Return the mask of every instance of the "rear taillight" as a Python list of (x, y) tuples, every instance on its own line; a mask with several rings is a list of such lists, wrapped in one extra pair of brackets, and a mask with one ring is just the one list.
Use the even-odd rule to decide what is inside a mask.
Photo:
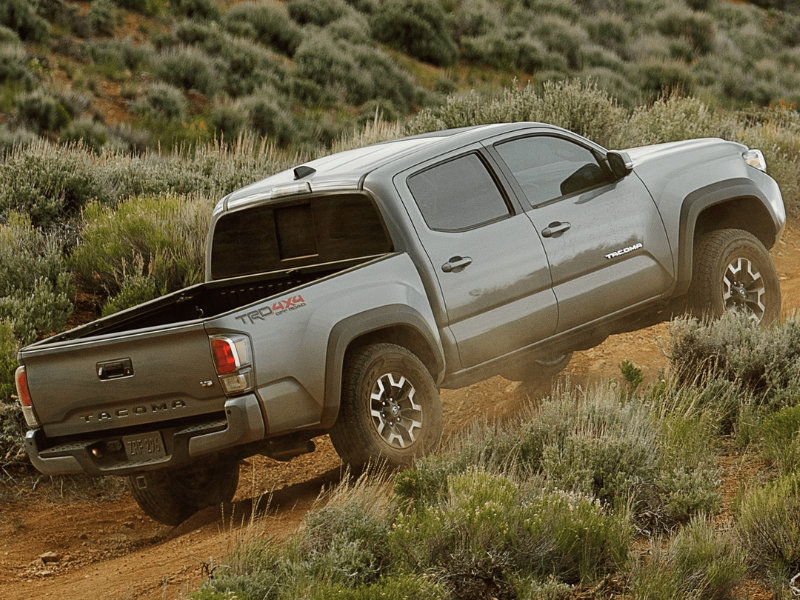
[(251, 355), (249, 339), (242, 335), (218, 335), (209, 337), (215, 366), (220, 382), (226, 395), (240, 394), (251, 390), (253, 386)]
[(15, 373), (15, 380), (18, 398), (22, 408), (23, 415), (28, 426), (32, 428), (38, 428), (40, 424), (34, 413), (30, 394), (28, 386), (26, 370), (24, 366), (19, 366)]

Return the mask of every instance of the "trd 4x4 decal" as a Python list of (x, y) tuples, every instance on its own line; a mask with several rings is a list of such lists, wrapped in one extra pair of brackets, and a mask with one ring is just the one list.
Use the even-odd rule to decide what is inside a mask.
[(275, 315), (279, 315), (288, 310), (293, 310), (305, 306), (305, 301), (301, 295), (296, 295), (281, 301), (273, 303), (271, 308)]
[(275, 302), (270, 305), (257, 308), (245, 313), (235, 316), (235, 318), (245, 324), (253, 324), (257, 321), (264, 321), (269, 316), (282, 314), (288, 310), (295, 310), (305, 306), (306, 304), (302, 295), (295, 295), (280, 301)]

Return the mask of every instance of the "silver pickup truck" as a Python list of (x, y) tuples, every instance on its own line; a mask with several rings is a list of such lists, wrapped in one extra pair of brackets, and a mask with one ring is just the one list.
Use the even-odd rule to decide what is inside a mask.
[(400, 466), (437, 445), (443, 425), (438, 389), (460, 387), (496, 374), (521, 381), (549, 376), (565, 366), (573, 350), (590, 348), (612, 333), (639, 328), (685, 309), (715, 315), (734, 308), (761, 322), (780, 316), (780, 289), (768, 251), (779, 238), (786, 220), (782, 197), (759, 151), (718, 139), (693, 140), (614, 152), (569, 131), (536, 122), (462, 128), (406, 138), (328, 156), (277, 174), (227, 195), (214, 208), (207, 245), (205, 282), (30, 345), (20, 351), (16, 386), (29, 429), (24, 445), (33, 464), (45, 474), (127, 475), (134, 498), (148, 515), (174, 525), (204, 506), (231, 500), (237, 486), (239, 459), (258, 453), (284, 460), (313, 449), (312, 437), (328, 432), (343, 461), (357, 468), (374, 459)]

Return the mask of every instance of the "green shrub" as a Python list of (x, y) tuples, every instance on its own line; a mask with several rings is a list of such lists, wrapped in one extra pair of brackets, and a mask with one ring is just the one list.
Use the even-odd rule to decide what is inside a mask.
[(689, 68), (680, 61), (650, 58), (640, 63), (637, 68), (636, 78), (639, 86), (651, 99), (661, 96), (668, 96), (674, 93), (689, 95), (693, 93), (695, 86), (695, 80)]
[[(0, 403), (12, 404), (11, 395), (16, 393), (15, 388), (14, 374), (18, 365), (16, 357), (19, 346), (14, 329), (13, 324), (7, 320), (0, 320)], [(3, 449), (0, 447), (0, 457), (4, 454)]]
[(88, 22), (93, 32), (102, 35), (113, 35), (115, 24), (115, 3), (111, 0), (92, 0), (87, 16)]
[(60, 138), (60, 142), (66, 144), (79, 142), (96, 153), (99, 153), (108, 140), (107, 128), (101, 123), (96, 122), (89, 119), (79, 119), (69, 124), (62, 132)]
[(780, 477), (780, 478), (761, 487), (752, 487), (743, 494), (736, 508), (736, 528), (750, 565), (769, 577), (786, 581), (800, 570), (800, 472)]
[[(4, 124), (0, 124), (0, 155), (4, 155), (13, 150), (31, 144), (34, 140), (38, 139), (34, 133), (24, 128), (18, 128), (10, 129)], [(0, 220), (2, 217), (3, 194), (0, 191)], [(0, 180), (2, 179), (2, 175), (0, 175)]]
[(462, 57), (467, 61), (484, 64), (503, 70), (520, 70), (530, 74), (546, 68), (554, 68), (558, 70), (567, 70), (566, 60), (561, 64), (553, 65), (553, 61), (560, 58), (548, 53), (542, 44), (531, 36), (529, 32), (516, 29), (506, 31), (495, 30), (479, 36), (462, 38)]
[(278, 599), (343, 597), (348, 598), (373, 598), (393, 590), (419, 589), (443, 594), (443, 590), (423, 577), (384, 572), (389, 568), (387, 536), (396, 515), (396, 508), (382, 491), (384, 480), (375, 474), (353, 481), (348, 478), (320, 497), (319, 504), (306, 514), (303, 527), (288, 540), (279, 544), (268, 539), (256, 538), (238, 545), (226, 561), (230, 567), (215, 578), (208, 580), (198, 598), (246, 597)]
[(579, 78), (580, 80), (594, 83), (600, 91), (615, 99), (622, 107), (631, 108), (639, 105), (642, 98), (641, 90), (628, 78), (625, 70), (621, 71), (604, 67), (590, 67), (581, 71)]
[(160, 295), (154, 278), (150, 276), (140, 275), (134, 275), (128, 277), (122, 281), (119, 292), (109, 298), (102, 308), (102, 316), (104, 317), (154, 299)]
[(25, 89), (30, 89), (34, 83), (34, 78), (27, 65), (28, 59), (27, 53), (23, 46), (15, 43), (3, 43), (0, 46), (0, 84), (16, 84)]
[(0, 220), (8, 218), (9, 211), (17, 211), (29, 215), (34, 225), (51, 228), (75, 218), (83, 206), (91, 200), (105, 200), (111, 191), (93, 162), (91, 152), (84, 148), (62, 148), (40, 141), (18, 149), (7, 156), (0, 170)]
[(713, 18), (706, 14), (688, 10), (675, 9), (665, 13), (657, 20), (656, 25), (658, 29), (662, 34), (672, 37), (684, 37), (690, 42), (694, 50), (700, 55), (708, 54), (714, 50), (716, 30)]
[(236, 105), (236, 109), (247, 116), (247, 124), (252, 130), (282, 146), (288, 145), (294, 138), (296, 131), (290, 112), (279, 104), (275, 92), (267, 87), (250, 96), (240, 99)]
[(628, 147), (706, 137), (733, 137), (738, 125), (734, 119), (723, 113), (714, 110), (700, 99), (671, 94), (649, 105), (637, 107), (633, 112), (626, 125), (615, 142), (619, 146)]
[(268, 50), (252, 41), (240, 38), (228, 38), (217, 52), (225, 62), (225, 90), (234, 97), (252, 93), (257, 89), (282, 82), (285, 76), (283, 67), (276, 61)]
[(358, 105), (377, 98), (381, 98), (391, 101), (396, 108), (406, 111), (418, 97), (418, 90), (407, 73), (385, 54), (370, 47), (352, 44), (344, 40), (334, 40), (320, 31), (317, 35), (309, 36), (298, 49), (295, 57), (297, 78), (312, 82), (322, 89), (341, 97), (350, 103)]
[(737, 542), (729, 533), (716, 531), (713, 520), (697, 517), (681, 528), (670, 544), (670, 549), (676, 574), (685, 597), (691, 596), (699, 598), (720, 599), (730, 597), (733, 590), (744, 578), (746, 570), (742, 551)]
[(287, 4), (289, 15), (292, 19), (302, 25), (312, 24), (322, 27), (330, 24), (343, 16), (352, 10), (344, 0), (289, 0)]
[(583, 66), (582, 59), (582, 50), (588, 42), (588, 34), (583, 27), (566, 19), (553, 15), (549, 15), (536, 19), (532, 33), (534, 37), (544, 43), (547, 50), (565, 58), (569, 69), (579, 69)]
[(223, 16), (222, 23), (233, 34), (249, 37), (262, 44), (276, 49), (289, 56), (293, 56), (303, 38), (302, 30), (290, 20), (285, 11), (271, 4), (260, 2), (242, 2), (231, 6)]
[(515, 572), (542, 577), (551, 575), (564, 582), (592, 581), (619, 568), (627, 559), (631, 530), (625, 514), (608, 514), (595, 502), (581, 495), (532, 487), (521, 488), (508, 477), (473, 468), (447, 478), (447, 493), (437, 504), (418, 508), (399, 517), (389, 537), (389, 545), (397, 559), (414, 570), (438, 572), (454, 589), (456, 597), (482, 597), (508, 593), (505, 573)]
[(456, 60), (457, 48), (447, 29), (445, 12), (439, 3), (422, 0), (384, 0), (379, 10), (371, 16), (371, 29), (373, 38), (387, 44), (416, 58), (438, 65), (450, 65)]
[(790, 404), (800, 391), (800, 321), (791, 318), (782, 324), (762, 328), (743, 315), (730, 311), (717, 320), (703, 323), (694, 319), (681, 319), (673, 322), (669, 354), (671, 368), (685, 380), (701, 383), (716, 378), (721, 378), (736, 383), (753, 396), (758, 403), (775, 408)]
[(0, 226), (0, 248), (4, 249), (0, 256), (0, 320), (8, 322), (13, 326), (16, 337), (24, 343), (30, 343), (40, 335), (58, 332), (63, 328), (72, 312), (72, 286), (61, 251), (61, 246), (54, 236), (45, 234), (31, 226), (31, 222), (27, 215), (10, 213), (7, 224)]
[(44, 40), (48, 34), (48, 23), (42, 18), (36, 14), (35, 5), (27, 0), (4, 0), (0, 5), (0, 25), (3, 25), (17, 32), (21, 39), (32, 42), (38, 42)]
[[(144, 197), (125, 200), (114, 210), (95, 204), (89, 205), (84, 212), (85, 224), (81, 232), (81, 243), (71, 255), (71, 265), (84, 290), (116, 297), (124, 291), (139, 294), (142, 287), (132, 287), (145, 278), (152, 280), (159, 295), (174, 291), (201, 281), (204, 267), (204, 246), (209, 217), (207, 204), (183, 197), (170, 196), (165, 198)], [(132, 278), (136, 280), (132, 283), (125, 283)]]
[(430, 577), (411, 574), (404, 574), (386, 577), (373, 584), (362, 584), (352, 588), (342, 584), (331, 584), (314, 587), (310, 600), (326, 600), (333, 598), (340, 600), (365, 600), (402, 599), (447, 600), (451, 597), (448, 588), (436, 582)]
[(17, 112), (21, 120), (34, 131), (38, 133), (57, 133), (70, 122), (71, 116), (60, 100), (47, 92), (41, 90), (38, 90), (18, 96), (15, 101)]
[(380, 475), (374, 483), (363, 476), (355, 482), (345, 481), (334, 490), (325, 504), (308, 513), (304, 521), (305, 528), (297, 540), (297, 550), (304, 563), (304, 570), (316, 579), (351, 586), (376, 583), (391, 563), (390, 548), (387, 539), (396, 515), (396, 508), (379, 489)]
[(219, 86), (219, 75), (213, 60), (204, 52), (196, 47), (188, 46), (177, 47), (162, 52), (158, 59), (157, 73), (162, 80), (184, 89), (193, 89), (210, 96)]
[(715, 529), (713, 521), (702, 517), (697, 517), (680, 529), (665, 548), (658, 548), (658, 541), (651, 543), (650, 560), (641, 562), (632, 569), (631, 584), (635, 598), (654, 600), (670, 600), (674, 598), (695, 598), (699, 600), (721, 600), (732, 597), (733, 590), (743, 581), (746, 571), (742, 549), (730, 532), (722, 532)]
[(87, 44), (88, 52), (94, 63), (100, 67), (102, 73), (113, 79), (125, 79), (125, 70), (134, 71), (149, 70), (154, 58), (154, 52), (152, 46), (148, 44), (134, 44), (129, 37), (122, 39), (114, 39), (93, 41)]
[(224, 141), (229, 142), (234, 141), (242, 131), (247, 121), (248, 116), (240, 105), (231, 103), (217, 103), (211, 110), (209, 121), (215, 132), (215, 137), (221, 137)]
[(551, 486), (580, 492), (618, 510), (629, 510), (633, 519), (642, 527), (663, 528), (686, 521), (695, 514), (715, 512), (721, 505), (713, 449), (717, 415), (713, 409), (703, 408), (697, 393), (679, 397), (658, 396), (644, 401), (634, 397), (623, 401), (609, 389), (597, 389), (581, 395), (567, 390), (506, 425), (480, 427), (463, 438), (447, 453), (418, 460), (415, 470), (401, 473), (396, 477), (395, 490), (399, 504), (405, 508), (438, 502), (445, 496), (447, 476), (461, 473), (471, 465), (512, 473), (516, 476), (539, 478)]
[(623, 15), (612, 12), (602, 12), (589, 19), (586, 25), (586, 30), (591, 40), (596, 43), (617, 51), (626, 48), (630, 33), (630, 25), (625, 19)]
[(547, 82), (540, 90), (532, 86), (506, 88), (500, 93), (488, 98), (474, 92), (449, 96), (443, 106), (421, 110), (408, 124), (407, 133), (413, 134), (458, 127), (499, 122), (538, 121), (554, 124), (580, 133), (606, 146), (624, 126), (624, 110), (604, 91), (591, 82), (587, 83), (576, 80), (563, 82)]
[(190, 19), (207, 20), (216, 20), (220, 18), (220, 11), (217, 3), (213, 0), (170, 0), (170, 9), (174, 14), (186, 17)]
[(0, 24), (0, 43), (11, 45), (19, 45), (20, 39), (19, 35), (12, 29), (9, 28), (4, 25)]
[(159, 14), (163, 4), (162, 0), (113, 0), (117, 6), (146, 15), (155, 15)]
[(154, 83), (147, 91), (141, 99), (134, 103), (133, 111), (139, 115), (153, 119), (160, 119), (170, 121), (180, 121), (186, 117), (188, 106), (187, 100), (181, 90), (169, 84), (163, 83)]
[(776, 413), (767, 416), (760, 425), (761, 443), (764, 454), (777, 465), (780, 473), (789, 474), (796, 471), (800, 472), (800, 405), (783, 408)]
[(369, 43), (370, 39), (369, 23), (366, 17), (359, 13), (352, 12), (342, 17), (326, 26), (326, 31), (332, 38), (344, 40), (357, 45), (365, 45)]

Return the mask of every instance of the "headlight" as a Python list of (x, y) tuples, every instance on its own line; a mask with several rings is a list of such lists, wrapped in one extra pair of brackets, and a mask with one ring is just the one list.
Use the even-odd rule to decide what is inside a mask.
[(751, 149), (743, 153), (743, 158), (746, 163), (762, 171), (762, 172), (766, 172), (766, 162), (764, 158), (763, 154), (760, 150), (756, 149)]

